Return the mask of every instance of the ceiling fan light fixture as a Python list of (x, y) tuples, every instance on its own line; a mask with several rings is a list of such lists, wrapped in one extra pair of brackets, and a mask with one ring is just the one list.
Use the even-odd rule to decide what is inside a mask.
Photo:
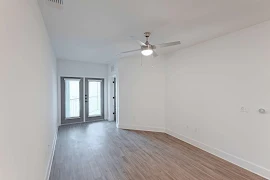
[(150, 32), (146, 32), (144, 33), (146, 40), (146, 42), (145, 43), (139, 40), (136, 40), (132, 35), (131, 37), (132, 39), (137, 41), (141, 47), (142, 48), (129, 51), (122, 52), (121, 54), (124, 54), (134, 52), (142, 52), (140, 53), (144, 56), (149, 56), (153, 54), (153, 56), (154, 58), (158, 56), (158, 55), (155, 50), (161, 48), (173, 46), (180, 45), (181, 43), (182, 42), (178, 41), (173, 42), (165, 43), (154, 45), (149, 43), (149, 38), (151, 34)]
[(146, 49), (141, 51), (142, 55), (147, 56), (149, 56), (153, 54), (153, 50), (151, 49)]

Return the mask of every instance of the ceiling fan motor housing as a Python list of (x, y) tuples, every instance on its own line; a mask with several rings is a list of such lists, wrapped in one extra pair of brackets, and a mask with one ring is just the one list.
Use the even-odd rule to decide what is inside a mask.
[(148, 43), (146, 46), (141, 46), (141, 50), (152, 50), (156, 48), (156, 47)]
[(148, 41), (148, 40), (151, 34), (150, 32), (145, 32), (144, 34), (146, 38), (146, 42), (145, 43), (148, 47), (150, 44)]
[(155, 46), (150, 44), (148, 40), (149, 36), (150, 38), (151, 33), (149, 32), (145, 32), (144, 34), (146, 38), (146, 40), (145, 45), (147, 46), (141, 46), (141, 49), (144, 50), (152, 50), (156, 48)]

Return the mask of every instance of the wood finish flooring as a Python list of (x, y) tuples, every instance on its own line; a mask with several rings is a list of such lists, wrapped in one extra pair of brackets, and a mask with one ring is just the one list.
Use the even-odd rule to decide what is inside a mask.
[(226, 180), (259, 180), (263, 178), (197, 148), (177, 139), (163, 133), (158, 133), (138, 131), (132, 131), (117, 129), (114, 122), (104, 122), (70, 125), (60, 127), (51, 172), (50, 180), (217, 180), (221, 179)]

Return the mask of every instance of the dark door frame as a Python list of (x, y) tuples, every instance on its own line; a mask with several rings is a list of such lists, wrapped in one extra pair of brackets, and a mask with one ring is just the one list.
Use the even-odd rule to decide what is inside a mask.
[[(60, 77), (61, 79), (61, 124), (63, 125), (65, 124), (80, 123), (84, 121), (83, 111), (83, 84), (84, 82), (82, 77)], [(67, 118), (65, 117), (66, 112), (65, 107), (65, 79), (79, 79), (80, 81), (79, 85), (80, 97), (79, 96), (80, 104), (80, 116), (77, 118)]]
[[(104, 78), (85, 78), (85, 122), (90, 122), (104, 120)], [(88, 81), (90, 80), (94, 80), (101, 81), (101, 116), (88, 117), (89, 112), (88, 95), (88, 91), (89, 87), (88, 86)]]
[(117, 99), (116, 94), (116, 78), (115, 76), (113, 81), (114, 91), (113, 99), (114, 105), (114, 112), (113, 113), (114, 117), (114, 121), (116, 121), (116, 97)]

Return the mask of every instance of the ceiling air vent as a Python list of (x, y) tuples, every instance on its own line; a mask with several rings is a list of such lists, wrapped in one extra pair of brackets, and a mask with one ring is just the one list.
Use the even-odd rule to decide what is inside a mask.
[(58, 8), (62, 8), (64, 5), (64, 0), (46, 0), (48, 5), (52, 7)]
[(63, 0), (47, 0), (50, 2), (55, 3), (61, 5), (63, 5)]

